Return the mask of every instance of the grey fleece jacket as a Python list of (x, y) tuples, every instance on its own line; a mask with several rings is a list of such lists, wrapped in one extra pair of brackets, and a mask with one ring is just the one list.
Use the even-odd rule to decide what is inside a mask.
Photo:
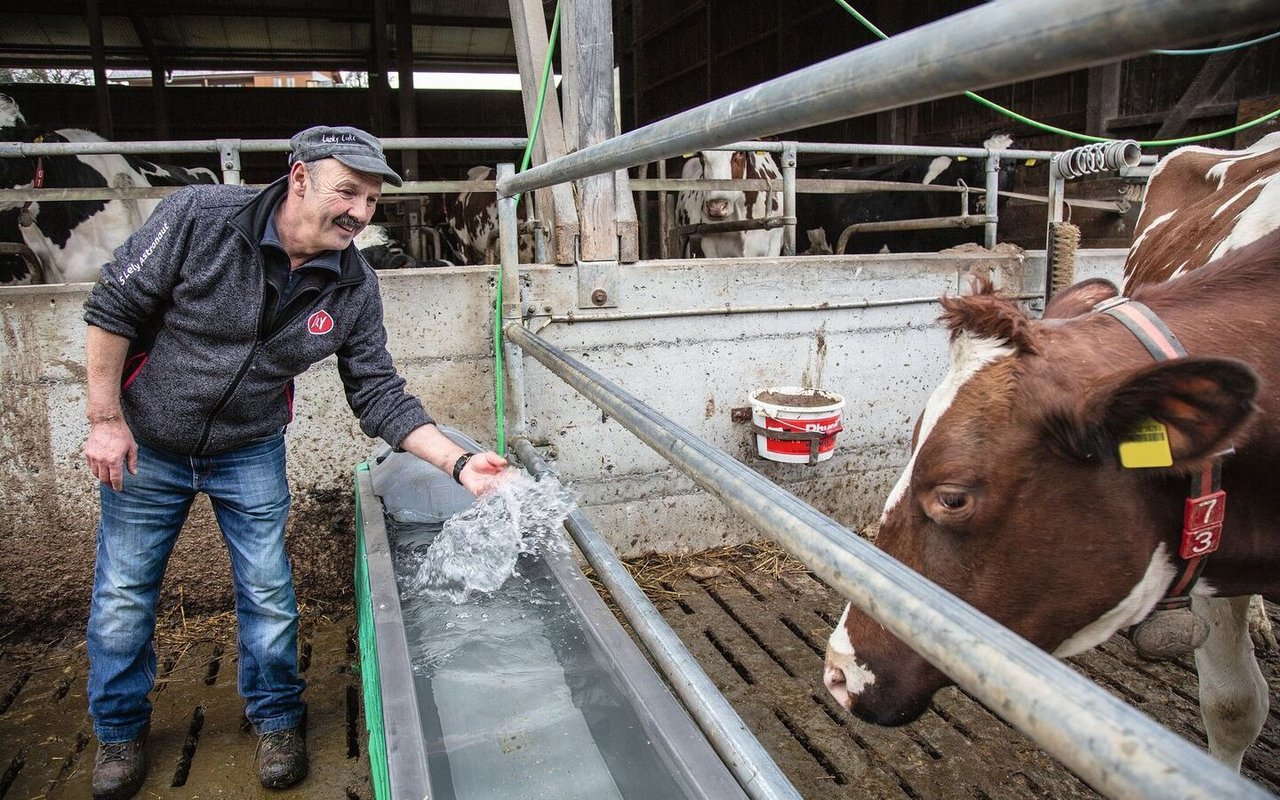
[(274, 320), (264, 311), (265, 275), (259, 244), (268, 217), (286, 191), (283, 179), (260, 191), (236, 186), (192, 186), (167, 197), (142, 227), (114, 252), (114, 261), (105, 265), (84, 307), (85, 322), (132, 340), (121, 383), (124, 416), (136, 438), (147, 445), (185, 454), (216, 454), (281, 431), (292, 418), (293, 379), (313, 364), (335, 353), (348, 401), (364, 432), (397, 447), (410, 431), (432, 421), (417, 398), (407, 393), (389, 355), (377, 277), (353, 244), (341, 253), (341, 275), (322, 270), (308, 270), (285, 309)]

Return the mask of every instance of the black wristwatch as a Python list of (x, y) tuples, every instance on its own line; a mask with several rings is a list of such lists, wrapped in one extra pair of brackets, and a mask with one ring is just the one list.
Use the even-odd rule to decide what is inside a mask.
[(471, 458), (476, 455), (474, 452), (464, 452), (455, 462), (452, 469), (452, 476), (455, 481), (461, 485), (461, 481), (460, 477), (463, 470)]

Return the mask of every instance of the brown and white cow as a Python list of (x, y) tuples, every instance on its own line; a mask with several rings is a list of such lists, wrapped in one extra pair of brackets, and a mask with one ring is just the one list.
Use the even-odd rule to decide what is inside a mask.
[[(1176, 334), (1190, 357), (1157, 363), (1133, 334), (1111, 317), (1085, 312), (1115, 289), (1100, 281), (1085, 282), (1055, 297), (1043, 320), (1031, 320), (1011, 301), (986, 292), (945, 301), (943, 318), (952, 335), (950, 373), (926, 405), (910, 462), (886, 503), (876, 545), (1036, 644), (1062, 657), (1082, 652), (1147, 617), (1184, 563), (1176, 556), (1189, 475), (1228, 446), (1236, 448), (1222, 465), (1227, 511), (1221, 549), (1213, 554), (1193, 591), (1192, 608), (1210, 623), (1209, 639), (1195, 653), (1210, 753), (1236, 768), (1267, 717), (1268, 694), (1246, 629), (1250, 594), (1280, 599), (1280, 494), (1274, 487), (1280, 456), (1280, 284), (1280, 232), (1243, 247), (1225, 248), (1209, 265), (1166, 283), (1137, 286), (1131, 296), (1152, 308)], [(948, 679), (859, 610), (848, 608), (829, 640), (825, 681), (835, 697), (861, 718), (883, 725), (913, 721)], [(1171, 468), (1127, 469), (1117, 464), (1117, 445), (1141, 420), (1150, 417), (1168, 426), (1174, 462)], [(1187, 250), (1196, 250), (1203, 237), (1227, 241), (1251, 215), (1237, 207), (1214, 230), (1186, 240), (1174, 218), (1155, 239), (1182, 239)], [(1228, 208), (1244, 186), (1235, 186), (1214, 207)], [(1171, 269), (1195, 268), (1191, 258), (1179, 258)], [(1154, 179), (1149, 203), (1165, 189)]]
[[(678, 225), (752, 220), (782, 217), (782, 192), (751, 190), (696, 190), (678, 193), (676, 221)], [(781, 182), (781, 175), (772, 156), (768, 152), (703, 151), (685, 162), (682, 171), (682, 179), (738, 180), (749, 179), (768, 179)], [(696, 245), (707, 258), (776, 257), (781, 253), (783, 233), (781, 228), (701, 234), (689, 237), (691, 251)]]
[[(451, 252), (442, 253), (437, 256), (464, 265), (492, 264), (497, 262), (499, 242), (496, 192), (465, 191), (460, 193), (444, 193), (428, 197), (426, 212), (427, 221), (442, 231), (446, 246)], [(518, 258), (520, 263), (531, 263), (534, 259), (533, 236), (527, 233), (520, 233), (518, 241)], [(493, 167), (475, 166), (468, 171), (467, 180), (474, 182), (491, 180), (493, 173)], [(527, 218), (527, 204), (523, 202), (517, 206), (517, 221), (524, 222)]]
[(1225, 151), (1195, 146), (1179, 148), (1161, 160), (1152, 173), (1126, 262), (1124, 291), (1128, 292), (1138, 285), (1162, 281), (1189, 272), (1235, 249), (1249, 244), (1280, 227), (1280, 131), (1267, 135), (1245, 150)]

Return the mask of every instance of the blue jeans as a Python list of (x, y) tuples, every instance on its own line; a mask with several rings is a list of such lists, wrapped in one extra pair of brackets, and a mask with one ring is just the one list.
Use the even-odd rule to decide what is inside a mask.
[(246, 714), (260, 734), (294, 727), (302, 722), (304, 707), (301, 697), (305, 685), (297, 670), (297, 607), (283, 533), (291, 500), (285, 472), (285, 439), (281, 436), (218, 455), (203, 457), (183, 456), (139, 444), (137, 475), (126, 474), (120, 493), (104, 485), (100, 489), (101, 514), (97, 534), (96, 569), (88, 629), (89, 707), (99, 742), (122, 742), (136, 737), (149, 722), (156, 664), (153, 640), (158, 595), (169, 556), (197, 492), (209, 496), (230, 555), (235, 590), (239, 643), (239, 690), (246, 703)]

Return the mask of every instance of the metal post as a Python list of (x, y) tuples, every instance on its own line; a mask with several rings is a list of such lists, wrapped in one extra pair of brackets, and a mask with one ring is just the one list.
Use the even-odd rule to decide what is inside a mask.
[(781, 169), (783, 180), (783, 215), (787, 222), (783, 229), (783, 241), (781, 255), (786, 256), (792, 256), (796, 254), (797, 236), (796, 205), (796, 171), (797, 159), (796, 142), (785, 142), (781, 156)]
[[(984, 246), (989, 249), (994, 248), (997, 241), (999, 185), (999, 172), (1002, 166), (999, 154), (992, 152), (986, 158), (985, 210), (988, 220), (984, 226)], [(965, 215), (971, 213), (966, 201)]]
[[(642, 194), (636, 206), (639, 233), (640, 253), (641, 258), (654, 258), (653, 253), (649, 227), (650, 221), (650, 206), (648, 194)], [(642, 179), (648, 179), (649, 163), (639, 164), (637, 178)]]
[(1144, 53), (1151, 49), (1251, 30), (1280, 22), (1280, 9), (1274, 0), (1227, 0), (1195, 2), (1191, 0), (1079, 0), (1067, 5), (1058, 0), (997, 0), (836, 57), (651, 124), (525, 172), (498, 186), (501, 193), (509, 194), (738, 141), (789, 131), (1003, 84), (1011, 74), (1023, 80), (1069, 71)]
[(1114, 798), (1268, 798), (1269, 793), (1231, 771), (1185, 739), (1165, 729), (1060, 662), (896, 560), (769, 480), (650, 408), (546, 340), (513, 323), (505, 326), (507, 337), (632, 433), (813, 570), (817, 575), (918, 652), (1100, 792)]
[(1046, 241), (1045, 245), (1046, 261), (1044, 277), (1044, 300), (1046, 307), (1052, 296), (1053, 287), (1054, 261), (1054, 223), (1063, 222), (1065, 179), (1060, 176), (1055, 163), (1059, 156), (1055, 156), (1051, 162), (1047, 196), (1048, 196), (1048, 220), (1046, 226)]
[[(609, 545), (580, 510), (574, 509), (564, 525), (672, 688), (744, 790), (751, 798), (801, 798), (789, 781), (646, 596)], [(521, 463), (537, 476), (550, 473), (550, 469), (526, 437), (514, 440), (514, 450)]]
[(217, 141), (223, 184), (238, 185), (242, 183), (240, 154), (241, 140), (237, 139), (219, 139)]
[[(658, 207), (657, 211), (658, 225), (659, 258), (666, 259), (672, 258), (668, 240), (668, 228), (670, 224), (668, 214), (668, 194), (665, 189), (658, 192)], [(659, 180), (666, 180), (666, 163), (664, 159), (656, 161), (656, 175)]]
[[(500, 281), (502, 286), (503, 298), (501, 312), (503, 329), (510, 325), (518, 328), (523, 312), (523, 306), (520, 289), (518, 250), (518, 223), (514, 197), (498, 196)], [(522, 352), (503, 337), (502, 345), (507, 377), (507, 394), (505, 411), (510, 410), (513, 423), (507, 431), (508, 438), (525, 431), (525, 400)], [(515, 174), (514, 163), (501, 163), (496, 166), (498, 179)]]

